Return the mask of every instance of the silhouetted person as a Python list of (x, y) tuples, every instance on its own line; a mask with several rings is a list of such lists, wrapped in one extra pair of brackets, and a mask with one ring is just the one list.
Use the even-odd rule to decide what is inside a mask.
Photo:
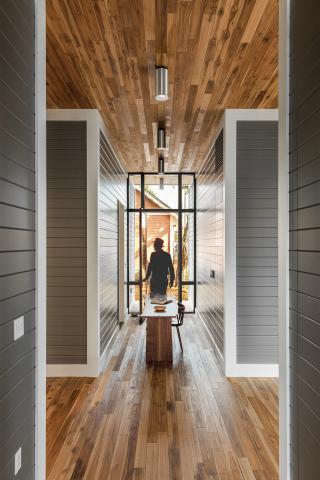
[(169, 284), (171, 289), (174, 282), (175, 276), (171, 255), (163, 250), (163, 246), (164, 242), (161, 238), (156, 238), (154, 242), (154, 247), (155, 251), (151, 254), (145, 280), (148, 280), (151, 276), (150, 284), (151, 296), (158, 294), (162, 295), (166, 295), (168, 284), (168, 273), (170, 277), (170, 282)]

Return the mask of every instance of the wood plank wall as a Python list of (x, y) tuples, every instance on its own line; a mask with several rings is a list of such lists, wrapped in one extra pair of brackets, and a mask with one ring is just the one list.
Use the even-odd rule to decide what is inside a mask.
[(118, 206), (118, 202), (122, 202), (126, 209), (127, 197), (126, 191), (127, 187), (127, 177), (119, 162), (115, 156), (105, 136), (100, 131), (100, 177), (99, 200), (99, 249), (100, 271), (100, 354), (102, 355), (106, 348), (111, 338), (119, 327), (118, 318)]
[[(224, 235), (224, 207), (223, 192), (224, 184), (223, 163), (217, 171), (216, 166), (216, 156), (220, 157), (223, 144), (220, 137), (211, 150), (200, 170), (197, 177), (197, 289), (197, 308), (213, 338), (216, 345), (223, 356), (223, 349), (224, 313), (223, 309), (224, 295), (224, 259), (223, 255)], [(215, 278), (210, 278), (210, 270), (214, 270)]]
[[(0, 389), (0, 479), (30, 480), (34, 479), (35, 397), (35, 220), (35, 145), (34, 141), (35, 129), (35, 113), (34, 14), (34, 1), (22, 2), (20, 0), (0, 2), (0, 219)], [(24, 315), (24, 335), (14, 342), (14, 319)], [(20, 446), (22, 454), (22, 468), (14, 478), (14, 457)]]
[(87, 360), (87, 199), (87, 179), (86, 122), (80, 121), (47, 121), (47, 128), (47, 364), (85, 364)]
[(237, 363), (264, 363), (271, 364), (278, 363), (278, 204), (278, 122), (270, 121), (239, 121), (237, 125), (237, 185), (236, 189), (237, 207), (237, 317)]
[(290, 63), (290, 337), (291, 353), (290, 357), (291, 461), (291, 480), (316, 480), (320, 478), (320, 464), (319, 460), (320, 444), (320, 63), (319, 59), (320, 39), (319, 21), (320, 15), (320, 4), (318, 0), (311, 0), (307, 2), (291, 0)]
[[(154, 133), (158, 122), (165, 123), (169, 139), (166, 171), (197, 171), (207, 153), (225, 108), (277, 108), (278, 89), (278, 0), (112, 0), (47, 0), (47, 96), (48, 108), (86, 108), (99, 109), (114, 145), (130, 171), (155, 170), (157, 166), (157, 154)], [(170, 97), (166, 103), (156, 102), (154, 98), (155, 84), (154, 65), (168, 65)]]

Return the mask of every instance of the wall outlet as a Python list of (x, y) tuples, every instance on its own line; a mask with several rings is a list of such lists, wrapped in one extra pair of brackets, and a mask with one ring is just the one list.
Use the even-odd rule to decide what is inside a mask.
[(15, 341), (24, 335), (24, 316), (22, 316), (14, 320), (14, 341)]
[(14, 475), (16, 476), (21, 468), (22, 464), (22, 451), (21, 447), (20, 447), (15, 454), (15, 460), (14, 471)]

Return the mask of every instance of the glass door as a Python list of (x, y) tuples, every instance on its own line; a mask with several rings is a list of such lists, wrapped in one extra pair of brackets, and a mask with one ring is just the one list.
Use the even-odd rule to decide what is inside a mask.
[(162, 238), (164, 244), (163, 249), (171, 255), (175, 273), (175, 279), (172, 289), (168, 287), (167, 294), (175, 296), (177, 300), (185, 304), (187, 312), (194, 312), (196, 299), (195, 258), (195, 233), (196, 229), (195, 208), (195, 179), (194, 174), (167, 174), (160, 176), (156, 174), (129, 174), (128, 181), (128, 237), (128, 283), (128, 307), (130, 313), (137, 313), (142, 311), (145, 296), (149, 294), (150, 285), (142, 280), (145, 278), (155, 238)]

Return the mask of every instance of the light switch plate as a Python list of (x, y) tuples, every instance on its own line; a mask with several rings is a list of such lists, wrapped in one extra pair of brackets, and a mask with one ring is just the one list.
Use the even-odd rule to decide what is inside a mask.
[(15, 341), (24, 335), (24, 316), (22, 316), (14, 320), (14, 341)]
[(22, 462), (22, 452), (21, 447), (20, 447), (15, 454), (15, 460), (14, 471), (14, 475), (16, 476), (21, 468)]

